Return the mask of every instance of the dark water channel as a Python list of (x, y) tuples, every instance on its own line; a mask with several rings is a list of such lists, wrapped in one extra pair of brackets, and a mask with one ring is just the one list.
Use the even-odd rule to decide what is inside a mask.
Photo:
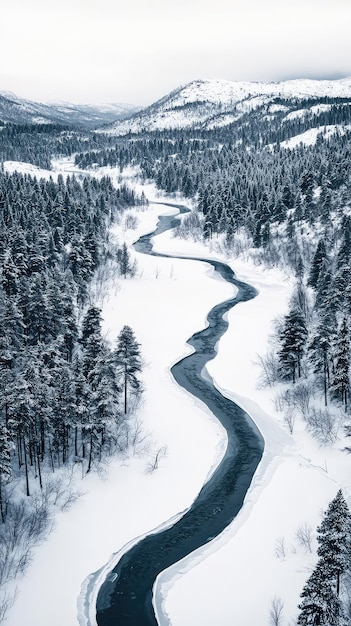
[[(192, 336), (187, 342), (196, 349), (194, 353), (184, 358), (172, 367), (171, 372), (177, 383), (205, 403), (227, 431), (228, 445), (222, 461), (207, 483), (203, 487), (189, 510), (171, 527), (146, 537), (124, 554), (113, 570), (118, 576), (113, 582), (106, 580), (101, 587), (97, 599), (97, 621), (100, 626), (153, 626), (157, 625), (152, 603), (152, 588), (158, 574), (196, 549), (210, 541), (227, 527), (240, 510), (245, 496), (263, 452), (263, 440), (259, 432), (246, 413), (232, 401), (222, 396), (212, 383), (210, 377), (201, 375), (204, 365), (216, 356), (215, 346), (229, 325), (222, 316), (238, 303), (252, 299), (257, 294), (253, 287), (236, 279), (232, 270), (225, 263), (199, 258), (191, 261), (206, 261), (226, 280), (238, 288), (236, 296), (214, 307), (208, 314), (208, 327)], [(177, 217), (162, 216), (155, 231), (148, 235), (141, 237), (135, 245), (136, 251), (161, 257), (178, 258), (171, 255), (159, 254), (152, 251), (151, 237), (178, 225)], [(184, 208), (176, 205), (178, 209), (184, 213)], [(201, 433), (198, 440), (201, 446)]]

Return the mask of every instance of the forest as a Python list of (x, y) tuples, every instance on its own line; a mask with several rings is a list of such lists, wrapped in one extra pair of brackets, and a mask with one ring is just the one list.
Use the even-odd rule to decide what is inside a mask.
[[(90, 287), (99, 267), (110, 261), (115, 263), (115, 271), (126, 277), (133, 269), (126, 247), (110, 240), (109, 229), (126, 207), (136, 205), (144, 201), (125, 185), (115, 188), (106, 176), (100, 180), (87, 176), (80, 180), (72, 176), (46, 180), (17, 173), (11, 174), (0, 172), (0, 257), (1, 261), (0, 288), (0, 524), (1, 585), (24, 570), (29, 559), (29, 547), (45, 535), (50, 524), (50, 502), (61, 500), (60, 506), (68, 506), (78, 496), (64, 487), (55, 473), (58, 468), (78, 463), (87, 472), (106, 455), (127, 448), (134, 404), (142, 391), (140, 375), (142, 367), (141, 348), (129, 325), (122, 328), (115, 346), (109, 346), (101, 331), (101, 312), (92, 299)], [(19, 498), (18, 487), (23, 480), (25, 494), (33, 499)]]
[[(276, 98), (278, 112), (273, 116), (263, 107), (251, 111), (229, 126), (210, 129), (169, 130), (121, 137), (69, 129), (56, 125), (5, 125), (0, 132), (0, 159), (23, 161), (51, 170), (53, 158), (72, 156), (85, 175), (44, 180), (21, 174), (0, 172), (0, 388), (0, 493), (2, 582), (26, 567), (26, 553), (15, 554), (14, 520), (22, 516), (24, 537), (36, 540), (46, 532), (48, 521), (43, 501), (36, 500), (29, 513), (23, 499), (19, 504), (11, 488), (13, 477), (23, 480), (27, 497), (35, 484), (44, 489), (42, 474), (73, 461), (85, 463), (86, 472), (105, 455), (128, 446), (129, 413), (132, 400), (141, 394), (142, 349), (129, 325), (122, 329), (115, 347), (109, 346), (101, 333), (101, 312), (90, 297), (90, 287), (98, 268), (113, 258), (122, 276), (133, 275), (126, 247), (112, 244), (109, 234), (112, 223), (125, 208), (146, 202), (125, 185), (114, 187), (109, 176), (93, 177), (99, 167), (133, 167), (143, 181), (153, 179), (159, 189), (171, 194), (178, 192), (192, 201), (193, 209), (177, 230), (180, 237), (199, 239), (220, 247), (229, 258), (245, 255), (261, 265), (284, 268), (295, 280), (287, 315), (275, 321), (271, 352), (260, 356), (261, 384), (278, 390), (275, 403), (292, 433), (297, 413), (303, 416), (308, 431), (323, 445), (334, 443), (339, 426), (351, 437), (350, 406), (351, 224), (351, 109), (349, 100), (324, 98), (292, 102), (295, 112), (315, 103), (315, 114), (284, 117), (286, 101)], [(351, 602), (341, 596), (341, 580), (350, 581), (351, 523), (347, 505), (340, 491), (330, 506), (318, 531), (318, 564), (302, 592), (298, 624), (348, 624)], [(307, 131), (335, 125), (331, 135), (318, 134), (316, 141), (289, 147), (288, 139)], [(272, 623), (279, 624), (279, 607), (272, 608)]]

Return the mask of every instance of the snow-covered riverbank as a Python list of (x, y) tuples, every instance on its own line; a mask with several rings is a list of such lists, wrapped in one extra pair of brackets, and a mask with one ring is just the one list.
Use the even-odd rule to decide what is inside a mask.
[[(216, 303), (231, 296), (233, 288), (217, 278), (206, 264), (182, 260), (162, 259), (137, 255), (138, 276), (132, 280), (119, 281), (119, 290), (111, 283), (103, 305), (104, 330), (112, 342), (125, 323), (131, 326), (141, 344), (145, 362), (144, 377), (146, 391), (139, 417), (149, 435), (150, 448), (140, 443), (140, 456), (111, 462), (104, 478), (90, 474), (80, 485), (86, 493), (69, 512), (58, 514), (54, 531), (36, 551), (33, 563), (19, 585), (19, 597), (9, 615), (8, 626), (72, 626), (77, 624), (77, 600), (83, 580), (106, 563), (112, 554), (134, 538), (151, 530), (189, 506), (222, 452), (225, 441), (224, 433), (203, 406), (175, 385), (169, 372), (169, 367), (191, 349), (184, 342), (195, 331), (203, 327), (208, 310)], [(285, 603), (284, 614), (289, 620), (295, 617), (300, 590), (315, 560), (296, 542), (295, 531), (304, 523), (317, 527), (321, 513), (341, 485), (346, 496), (350, 496), (350, 458), (340, 452), (318, 448), (297, 424), (293, 439), (274, 414), (269, 392), (256, 389), (258, 369), (254, 364), (258, 353), (264, 352), (271, 320), (278, 312), (285, 312), (291, 286), (278, 271), (269, 272), (235, 261), (232, 265), (238, 275), (258, 288), (260, 293), (253, 301), (239, 305), (229, 315), (230, 327), (218, 345), (218, 356), (207, 367), (219, 387), (248, 410), (266, 439), (266, 451), (243, 510), (228, 530), (219, 539), (160, 576), (157, 594), (157, 605), (163, 604), (173, 626), (213, 625), (230, 626), (235, 620), (244, 626), (268, 625), (270, 605), (274, 596), (280, 596)], [(154, 242), (159, 251), (209, 256), (206, 246), (177, 240), (165, 233)], [(138, 230), (122, 233), (128, 243), (154, 228), (158, 214), (171, 209), (153, 205), (138, 214)], [(160, 447), (167, 447), (167, 452), (154, 474), (147, 473), (147, 467)], [(281, 559), (276, 556), (277, 541), (284, 538), (285, 554)]]

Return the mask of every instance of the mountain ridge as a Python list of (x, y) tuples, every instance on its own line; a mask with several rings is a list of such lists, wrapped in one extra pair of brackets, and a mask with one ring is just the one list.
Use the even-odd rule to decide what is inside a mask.
[(217, 117), (219, 125), (223, 125), (223, 114), (229, 115), (229, 119), (224, 121), (224, 125), (232, 123), (239, 116), (265, 104), (273, 103), (276, 98), (280, 98), (290, 101), (291, 106), (293, 99), (306, 100), (313, 98), (317, 99), (328, 98), (342, 98), (351, 99), (351, 77), (341, 79), (329, 80), (300, 79), (272, 82), (247, 82), (239, 81), (235, 82), (212, 79), (197, 79), (175, 89), (140, 112), (131, 115), (127, 120), (110, 125), (100, 131), (113, 135), (120, 135), (159, 130), (194, 127), (203, 128), (210, 122), (215, 125)]
[(79, 126), (92, 129), (125, 117), (140, 110), (140, 108), (134, 105), (122, 103), (106, 103), (97, 105), (91, 104), (78, 104), (67, 102), (48, 102), (44, 103), (33, 101), (19, 97), (12, 92), (0, 90), (0, 120), (4, 123), (27, 124), (62, 124), (70, 126)]

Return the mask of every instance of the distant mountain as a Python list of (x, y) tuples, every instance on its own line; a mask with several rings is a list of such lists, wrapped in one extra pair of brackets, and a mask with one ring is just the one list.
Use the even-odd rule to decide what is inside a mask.
[(110, 104), (93, 105), (89, 104), (57, 103), (40, 103), (20, 98), (13, 93), (0, 91), (0, 122), (6, 123), (27, 124), (62, 124), (72, 126), (78, 126), (93, 129), (117, 120), (123, 119), (133, 113), (141, 109), (133, 105), (116, 103)]
[(305, 115), (297, 101), (310, 101), (307, 109), (324, 99), (351, 99), (351, 77), (338, 80), (319, 80), (301, 79), (270, 83), (258, 82), (234, 82), (214, 80), (197, 80), (177, 89), (153, 104), (123, 121), (119, 121), (100, 131), (115, 135), (121, 135), (166, 129), (197, 128), (209, 129), (229, 125), (241, 118), (244, 114), (264, 106), (268, 115), (284, 111), (288, 114)]

